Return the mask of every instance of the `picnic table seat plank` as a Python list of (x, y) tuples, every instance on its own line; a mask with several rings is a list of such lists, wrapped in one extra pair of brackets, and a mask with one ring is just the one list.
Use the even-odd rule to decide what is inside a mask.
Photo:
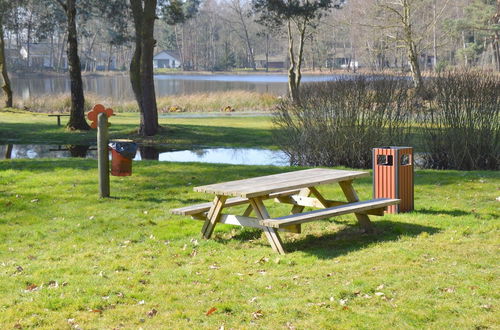
[[(169, 212), (173, 214), (186, 216), (187, 215), (194, 215), (206, 212), (210, 209), (214, 202), (208, 202), (206, 203), (202, 203), (188, 206), (180, 208), (172, 209)], [(239, 197), (235, 197), (229, 198), (225, 201), (224, 207), (229, 207), (241, 205), (249, 203), (249, 201), (247, 198)], [(279, 198), (285, 196), (297, 194), (300, 190), (290, 190), (286, 191), (277, 193), (269, 195), (269, 199), (275, 198)], [(250, 210), (254, 210), (251, 207)]]
[(296, 176), (296, 172), (290, 172), (267, 176), (221, 183), (203, 186), (195, 187), (194, 190), (200, 192), (231, 196), (236, 196), (250, 198), (263, 195), (290, 189), (297, 189), (348, 180), (369, 176), (367, 172), (321, 169), (311, 169), (302, 171), (300, 176)]
[(280, 228), (296, 224), (300, 224), (313, 221), (346, 214), (363, 212), (372, 209), (384, 208), (390, 205), (394, 205), (399, 203), (400, 199), (393, 199), (384, 198), (380, 199), (376, 199), (367, 201), (361, 201), (333, 207), (301, 213), (275, 218), (270, 218), (259, 221), (261, 225), (273, 228)]

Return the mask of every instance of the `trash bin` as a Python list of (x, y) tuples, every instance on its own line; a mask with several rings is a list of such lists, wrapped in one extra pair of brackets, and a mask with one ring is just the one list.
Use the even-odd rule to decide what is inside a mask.
[(400, 204), (389, 206), (387, 210), (388, 213), (399, 213), (412, 211), (414, 208), (414, 170), (413, 147), (387, 147), (373, 148), (373, 192), (374, 198), (396, 198), (401, 200)]
[(122, 139), (118, 140), (114, 140), (110, 141), (109, 146), (111, 150), (112, 154), (111, 175), (116, 176), (130, 176), (132, 173), (132, 161), (137, 151), (138, 145), (131, 140)]

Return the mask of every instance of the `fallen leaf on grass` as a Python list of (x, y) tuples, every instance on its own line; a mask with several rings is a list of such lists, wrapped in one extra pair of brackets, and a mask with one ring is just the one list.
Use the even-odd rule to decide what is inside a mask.
[(484, 309), (487, 309), (488, 310), (492, 308), (492, 305), (490, 304), (486, 304), (479, 306)]
[(97, 313), (102, 313), (102, 310), (98, 309), (91, 309), (90, 312)]
[(24, 270), (22, 266), (17, 266), (16, 268), (16, 272), (23, 272), (23, 270)]
[(257, 311), (252, 313), (252, 316), (256, 319), (263, 317), (263, 314), (261, 310), (259, 310)]
[(151, 318), (155, 316), (158, 312), (157, 310), (153, 308), (153, 309), (147, 312), (147, 316)]
[(377, 296), (383, 296), (386, 295), (382, 292), (375, 292), (374, 294)]
[(215, 264), (214, 265), (210, 265), (209, 268), (212, 269), (218, 269), (221, 267)]
[(209, 316), (214, 313), (217, 309), (218, 308), (213, 307), (211, 308), (206, 312), (206, 316)]
[(33, 291), (37, 290), (38, 288), (39, 287), (35, 284), (30, 284), (30, 286), (29, 284), (25, 290), (26, 291), (30, 292)]
[(444, 288), (440, 289), (442, 292), (451, 293), (455, 292), (455, 289), (451, 287), (447, 288)]
[(255, 264), (259, 264), (260, 262), (260, 264), (265, 263), (269, 261), (269, 258), (267, 257), (263, 257), (261, 258), (255, 262)]
[(340, 305), (345, 306), (347, 304), (348, 300), (349, 299), (340, 299), (339, 301)]
[(29, 202), (34, 203), (35, 203), (39, 201), (39, 199), (35, 198), (37, 199), (33, 199)]
[(254, 297), (250, 299), (249, 302), (250, 303), (252, 303), (256, 301), (257, 297)]
[(379, 285), (376, 289), (379, 290), (383, 289), (385, 287), (384, 284)]

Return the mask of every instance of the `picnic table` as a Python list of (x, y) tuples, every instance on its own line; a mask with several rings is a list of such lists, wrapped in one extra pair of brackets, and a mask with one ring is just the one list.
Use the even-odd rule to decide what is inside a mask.
[(52, 117), (57, 117), (57, 125), (60, 126), (61, 126), (61, 118), (62, 116), (67, 117), (71, 116), (69, 115), (71, 114), (50, 114), (47, 116)]
[[(221, 223), (256, 228), (263, 230), (273, 250), (281, 254), (285, 253), (279, 231), (301, 233), (301, 224), (313, 221), (351, 213), (354, 213), (359, 223), (366, 232), (373, 232), (373, 227), (368, 215), (383, 215), (388, 205), (398, 204), (400, 200), (384, 198), (360, 201), (352, 184), (355, 179), (369, 176), (369, 172), (315, 168), (310, 169), (207, 185), (193, 188), (197, 192), (215, 194), (213, 202), (198, 204), (170, 210), (172, 214), (190, 216), (194, 219), (204, 220), (202, 235), (206, 240), (210, 238), (217, 223)], [(318, 190), (319, 185), (338, 183), (347, 201), (338, 201), (325, 198)], [(290, 214), (272, 218), (263, 202), (270, 199), (280, 203), (291, 204)], [(221, 212), (236, 205), (248, 205), (242, 215)], [(317, 210), (304, 212), (305, 207), (317, 208)], [(256, 217), (250, 217), (253, 211)]]

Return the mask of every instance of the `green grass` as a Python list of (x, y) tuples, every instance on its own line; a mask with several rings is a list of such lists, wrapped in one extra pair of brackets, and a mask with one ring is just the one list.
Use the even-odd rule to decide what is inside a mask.
[[(273, 144), (271, 132), (271, 118), (264, 116), (247, 118), (243, 117), (232, 117), (226, 116), (210, 118), (160, 118), (159, 122), (163, 127), (159, 134), (153, 137), (145, 138), (138, 135), (137, 130), (139, 123), (139, 115), (135, 113), (120, 113), (110, 118), (110, 138), (130, 138), (138, 142), (152, 144), (167, 144), (182, 146), (231, 146), (271, 148)], [(12, 110), (0, 112), (0, 144), (96, 144), (96, 131), (78, 132), (67, 131), (63, 126), (57, 126), (55, 117), (50, 117), (46, 114)], [(64, 125), (67, 121), (67, 117), (62, 117), (61, 120)]]
[[(415, 212), (373, 218), (377, 234), (365, 236), (359, 232), (352, 215), (304, 225), (304, 234), (284, 236), (284, 246), (290, 253), (284, 256), (275, 255), (259, 231), (218, 225), (211, 240), (199, 239), (202, 222), (168, 214), (170, 208), (209, 200), (211, 196), (192, 192), (192, 186), (288, 171), (292, 168), (175, 163), (144, 161), (134, 163), (134, 176), (123, 178), (111, 177), (111, 199), (97, 199), (97, 163), (93, 160), (66, 159), (62, 160), (0, 160), (0, 322), (2, 328), (17, 327), (51, 329), (78, 327), (87, 329), (134, 328), (156, 329), (215, 328), (264, 328), (268, 329), (365, 328), (498, 328), (499, 284), (498, 264), (499, 212), (500, 179), (495, 172), (416, 171)], [(364, 179), (355, 182), (361, 199), (371, 198), (371, 180)], [(324, 186), (322, 192), (329, 196), (340, 196), (336, 186)], [(271, 214), (281, 214), (289, 208), (269, 205)], [(205, 314), (213, 308), (217, 308), (211, 315)], [(147, 316), (154, 308), (156, 315)]]

